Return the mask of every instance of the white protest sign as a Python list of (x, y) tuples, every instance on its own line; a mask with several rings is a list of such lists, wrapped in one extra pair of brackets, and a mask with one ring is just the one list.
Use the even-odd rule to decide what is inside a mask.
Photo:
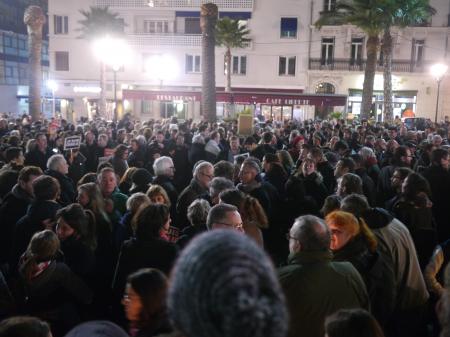
[(76, 149), (80, 148), (81, 141), (81, 137), (79, 136), (73, 136), (65, 138), (64, 145), (64, 150), (69, 150)]

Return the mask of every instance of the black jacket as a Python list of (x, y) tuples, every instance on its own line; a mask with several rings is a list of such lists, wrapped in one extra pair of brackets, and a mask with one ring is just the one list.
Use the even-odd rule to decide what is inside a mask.
[(94, 271), (95, 265), (95, 255), (93, 250), (92, 250), (86, 245), (81, 241), (76, 239), (76, 238), (72, 236), (61, 242), (61, 250), (64, 254), (64, 259), (65, 263), (69, 266), (72, 271), (80, 277), (86, 280), (87, 278), (91, 276)]
[(49, 219), (54, 220), (56, 213), (61, 207), (58, 203), (51, 201), (34, 201), (28, 208), (26, 214), (15, 224), (12, 240), (12, 246), (10, 258), (10, 266), (11, 270), (15, 270), (20, 257), (25, 251), (34, 233), (46, 229), (44, 226), (43, 221)]
[(194, 177), (190, 183), (180, 194), (176, 205), (176, 209), (178, 216), (178, 220), (177, 222), (180, 228), (190, 225), (187, 218), (187, 210), (190, 204), (196, 199), (208, 191), (200, 185)]
[(1, 218), (0, 226), (2, 235), (0, 235), (0, 264), (7, 262), (12, 246), (12, 239), (15, 226), (18, 220), (26, 214), (28, 207), (32, 201), (31, 196), (17, 184), (13, 188), (11, 192), (6, 195), (0, 207), (0, 220)]
[(380, 251), (370, 252), (364, 239), (360, 234), (352, 239), (343, 247), (340, 250), (332, 252), (334, 256), (333, 261), (346, 261), (351, 262), (361, 275), (366, 285), (370, 300), (371, 306), (371, 311), (380, 324), (384, 326), (387, 324), (395, 307), (396, 296), (395, 277), (391, 259), (386, 258)]
[(25, 154), (25, 166), (35, 166), (39, 167), (44, 171), (46, 170), (47, 166), (47, 160), (53, 155), (52, 151), (48, 148), (46, 149), (45, 153), (40, 151), (39, 149), (35, 148), (35, 149)]
[(433, 203), (432, 208), (433, 215), (436, 222), (439, 242), (443, 242), (450, 237), (450, 222), (448, 216), (448, 211), (450, 204), (450, 197), (449, 193), (450, 189), (450, 172), (442, 168), (443, 167), (433, 165), (424, 171), (423, 175), (429, 183), (431, 190), (431, 199)]
[(52, 170), (48, 170), (44, 172), (46, 174), (53, 177), (58, 180), (61, 189), (60, 196), (58, 200), (59, 201), (61, 205), (66, 206), (74, 202), (75, 201), (76, 193), (73, 181), (67, 176), (60, 173), (60, 172)]
[(133, 238), (123, 243), (116, 267), (113, 283), (113, 288), (115, 293), (120, 296), (123, 292), (126, 283), (126, 279), (128, 275), (142, 268), (156, 268), (168, 275), (176, 258), (177, 252), (177, 247), (173, 244), (158, 238), (155, 238), (148, 241), (139, 240), (135, 238)]

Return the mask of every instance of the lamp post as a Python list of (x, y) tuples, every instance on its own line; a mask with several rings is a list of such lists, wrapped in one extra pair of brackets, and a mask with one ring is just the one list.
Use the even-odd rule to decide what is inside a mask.
[(47, 80), (47, 87), (51, 90), (52, 94), (52, 113), (53, 117), (56, 117), (56, 110), (55, 97), (55, 93), (57, 89), (57, 83), (53, 80)]
[(448, 69), (448, 67), (446, 64), (438, 63), (436, 64), (435, 64), (431, 67), (430, 71), (432, 75), (436, 80), (438, 85), (437, 88), (436, 108), (435, 115), (435, 122), (437, 125), (438, 115), (439, 102), (440, 92), (440, 87), (441, 81), (446, 73)]
[(118, 120), (117, 107), (117, 73), (123, 66), (131, 61), (131, 50), (123, 39), (109, 37), (107, 36), (94, 42), (94, 51), (98, 59), (105, 64), (109, 66), (113, 70), (114, 82), (113, 86), (114, 90), (114, 120)]

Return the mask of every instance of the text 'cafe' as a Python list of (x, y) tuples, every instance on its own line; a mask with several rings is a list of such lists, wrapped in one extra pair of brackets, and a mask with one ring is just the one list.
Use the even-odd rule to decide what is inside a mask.
[[(299, 90), (274, 90), (233, 88), (232, 94), (222, 91), (216, 91), (217, 111), (217, 117), (227, 117), (227, 103), (234, 103), (236, 113), (249, 108), (257, 116), (261, 115), (265, 119), (281, 120), (296, 119), (302, 120), (314, 117), (318, 109), (329, 109), (336, 111), (344, 111), (348, 97), (344, 95), (310, 94), (304, 94)], [(124, 90), (123, 95), (125, 110), (132, 111), (135, 116), (142, 119), (159, 118), (169, 118), (175, 116), (181, 119), (201, 119), (201, 91), (161, 91), (139, 90)]]

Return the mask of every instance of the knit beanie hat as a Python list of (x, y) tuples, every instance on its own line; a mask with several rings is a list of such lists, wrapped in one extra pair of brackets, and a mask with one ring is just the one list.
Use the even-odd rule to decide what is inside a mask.
[(92, 322), (87, 322), (79, 325), (74, 328), (65, 335), (65, 337), (129, 337), (122, 328), (111, 322), (107, 321), (90, 321)]
[(248, 237), (232, 230), (214, 230), (197, 236), (181, 254), (172, 272), (168, 298), (169, 314), (176, 328), (187, 337), (285, 337), (287, 330), (288, 316), (284, 300), (273, 266), (266, 254)]

